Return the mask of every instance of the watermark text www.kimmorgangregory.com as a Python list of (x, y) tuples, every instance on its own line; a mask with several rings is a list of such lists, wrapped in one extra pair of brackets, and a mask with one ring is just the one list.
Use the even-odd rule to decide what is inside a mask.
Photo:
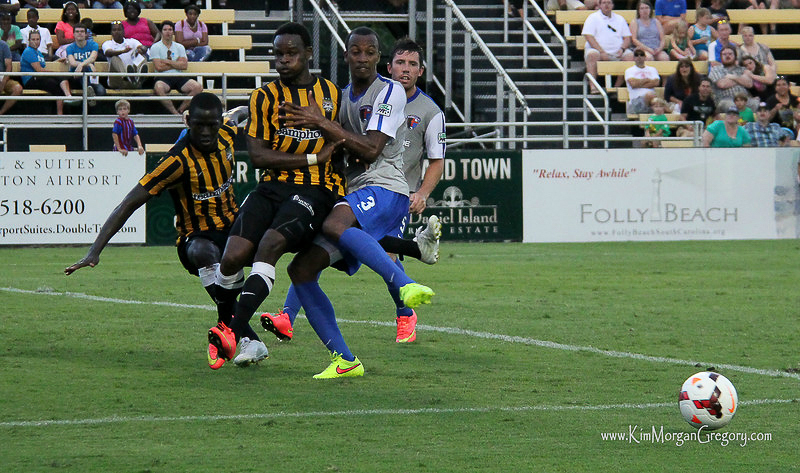
[(772, 434), (757, 432), (750, 433), (740, 432), (722, 432), (710, 431), (704, 426), (693, 432), (683, 432), (665, 431), (664, 426), (652, 426), (649, 430), (638, 425), (628, 425), (628, 432), (603, 432), (599, 435), (603, 441), (625, 442), (631, 444), (668, 444), (673, 443), (679, 447), (691, 442), (702, 444), (714, 443), (722, 446), (737, 445), (744, 447), (750, 442), (763, 442), (772, 440)]

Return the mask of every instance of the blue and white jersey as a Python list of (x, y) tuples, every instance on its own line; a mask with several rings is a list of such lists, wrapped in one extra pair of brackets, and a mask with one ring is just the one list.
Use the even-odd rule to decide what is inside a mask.
[(429, 159), (444, 159), (446, 146), (445, 118), (443, 113), (432, 98), (417, 88), (416, 92), (408, 99), (405, 110), (407, 131), (404, 143), (403, 170), (411, 192), (417, 192), (422, 182), (422, 172), (423, 154)]
[(344, 128), (352, 132), (363, 135), (370, 130), (377, 130), (389, 137), (384, 149), (375, 162), (367, 166), (362, 162), (356, 162), (355, 156), (348, 156), (348, 164), (346, 172), (348, 183), (348, 193), (369, 186), (378, 186), (397, 193), (408, 195), (408, 185), (402, 170), (403, 162), (404, 143), (406, 132), (405, 113), (406, 99), (405, 90), (399, 82), (378, 75), (376, 79), (361, 96), (353, 96), (351, 83), (343, 91), (342, 107), (340, 111), (340, 122)]

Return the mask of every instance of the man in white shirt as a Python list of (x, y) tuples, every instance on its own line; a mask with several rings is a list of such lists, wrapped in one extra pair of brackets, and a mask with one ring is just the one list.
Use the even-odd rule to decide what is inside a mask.
[[(629, 49), (631, 42), (631, 33), (625, 18), (613, 12), (613, 0), (600, 0), (599, 10), (589, 15), (586, 20), (581, 34), (586, 38), (586, 44), (584, 53), (587, 72), (597, 79), (597, 60), (608, 61), (632, 60), (632, 53)], [(597, 93), (594, 87), (592, 85), (592, 93)]]
[(128, 76), (114, 76), (108, 78), (109, 87), (131, 89), (140, 87), (144, 77), (138, 75), (139, 72), (147, 73), (147, 48), (136, 39), (124, 37), (124, 28), (120, 21), (113, 21), (111, 25), (111, 39), (104, 42), (101, 48), (108, 61), (110, 72), (128, 73)]
[(27, 12), (27, 26), (21, 29), (20, 31), (22, 35), (22, 42), (28, 45), (28, 38), (31, 31), (37, 31), (40, 33), (41, 39), (38, 50), (47, 58), (53, 56), (53, 43), (50, 31), (45, 27), (38, 25), (39, 17), (38, 9), (33, 8), (29, 8)]
[(629, 68), (625, 72), (625, 81), (629, 95), (629, 101), (627, 105), (627, 109), (628, 113), (648, 113), (652, 111), (650, 103), (656, 96), (654, 88), (658, 86), (660, 82), (660, 77), (658, 72), (654, 67), (645, 65), (645, 52), (639, 48), (633, 53), (634, 57), (635, 65)]
[[(174, 23), (168, 20), (161, 24), (162, 40), (152, 45), (149, 51), (149, 55), (157, 72), (164, 73), (164, 77), (157, 78), (154, 87), (154, 91), (157, 95), (166, 96), (172, 89), (176, 89), (192, 97), (203, 91), (202, 85), (195, 80), (187, 77), (174, 76), (172, 75), (186, 70), (188, 66), (188, 60), (184, 46), (174, 41)], [(179, 115), (188, 108), (190, 101), (186, 99), (177, 110), (170, 99), (166, 99), (161, 102), (171, 114)]]

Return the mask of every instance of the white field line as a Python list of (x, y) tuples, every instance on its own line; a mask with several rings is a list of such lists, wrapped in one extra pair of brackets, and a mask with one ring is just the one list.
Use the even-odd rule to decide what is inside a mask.
[[(426, 331), (445, 333), (455, 335), (464, 335), (478, 338), (498, 340), (511, 343), (517, 343), (567, 351), (592, 353), (615, 358), (626, 358), (656, 363), (695, 366), (704, 368), (712, 366), (721, 371), (732, 371), (774, 377), (782, 377), (800, 380), (800, 373), (793, 373), (772, 369), (762, 369), (738, 365), (646, 355), (637, 353), (609, 350), (605, 350), (590, 346), (572, 345), (523, 337), (481, 332), (449, 327), (440, 327), (422, 324), (418, 324), (416, 328)], [(217, 309), (208, 305), (199, 305), (183, 304), (168, 302), (127, 300), (87, 295), (82, 293), (64, 292), (58, 292), (50, 290), (28, 290), (6, 287), (0, 287), (0, 291), (28, 294), (46, 295), (68, 297), (111, 303), (167, 306), (171, 307), (212, 311)], [(364, 324), (379, 326), (394, 326), (395, 322), (352, 320), (337, 318), (338, 322)]]
[[(593, 405), (542, 405), (511, 407), (453, 408), (388, 409), (381, 409), (303, 412), (284, 412), (257, 414), (181, 416), (143, 416), (129, 417), (115, 416), (91, 419), (20, 421), (0, 422), (0, 427), (35, 427), (89, 425), (136, 422), (198, 422), (240, 420), (280, 419), (289, 418), (330, 417), (417, 415), (436, 414), (510, 412), (529, 412), (592, 411), (634, 409), (674, 408), (677, 403), (677, 402), (662, 403)], [(739, 402), (743, 406), (782, 404), (800, 402), (796, 399), (762, 399)]]

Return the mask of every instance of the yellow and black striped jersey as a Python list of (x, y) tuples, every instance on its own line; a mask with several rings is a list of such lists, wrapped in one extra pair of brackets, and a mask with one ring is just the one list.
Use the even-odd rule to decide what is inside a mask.
[[(327, 79), (315, 77), (314, 83), (307, 86), (286, 86), (278, 79), (257, 89), (251, 94), (247, 130), (249, 136), (267, 141), (273, 150), (295, 154), (318, 153), (326, 142), (320, 131), (301, 128), (287, 127), (280, 117), (279, 107), (282, 102), (289, 102), (304, 106), (308, 105), (308, 91), (313, 92), (314, 99), (327, 119), (337, 122), (341, 103), (341, 91), (337, 86)], [(330, 161), (322, 164), (301, 167), (293, 170), (267, 170), (261, 178), (262, 182), (278, 181), (298, 185), (307, 185), (324, 187), (339, 196), (344, 196), (345, 181), (341, 172)]]
[(234, 140), (238, 129), (227, 120), (219, 129), (217, 149), (209, 153), (203, 153), (190, 144), (188, 135), (179, 140), (173, 147), (159, 162), (155, 169), (140, 179), (139, 183), (152, 195), (157, 195), (167, 188), (173, 201), (176, 214), (176, 228), (181, 236), (186, 237), (197, 231), (227, 230), (232, 224), (238, 211), (233, 188), (233, 170), (235, 166), (233, 151)]

